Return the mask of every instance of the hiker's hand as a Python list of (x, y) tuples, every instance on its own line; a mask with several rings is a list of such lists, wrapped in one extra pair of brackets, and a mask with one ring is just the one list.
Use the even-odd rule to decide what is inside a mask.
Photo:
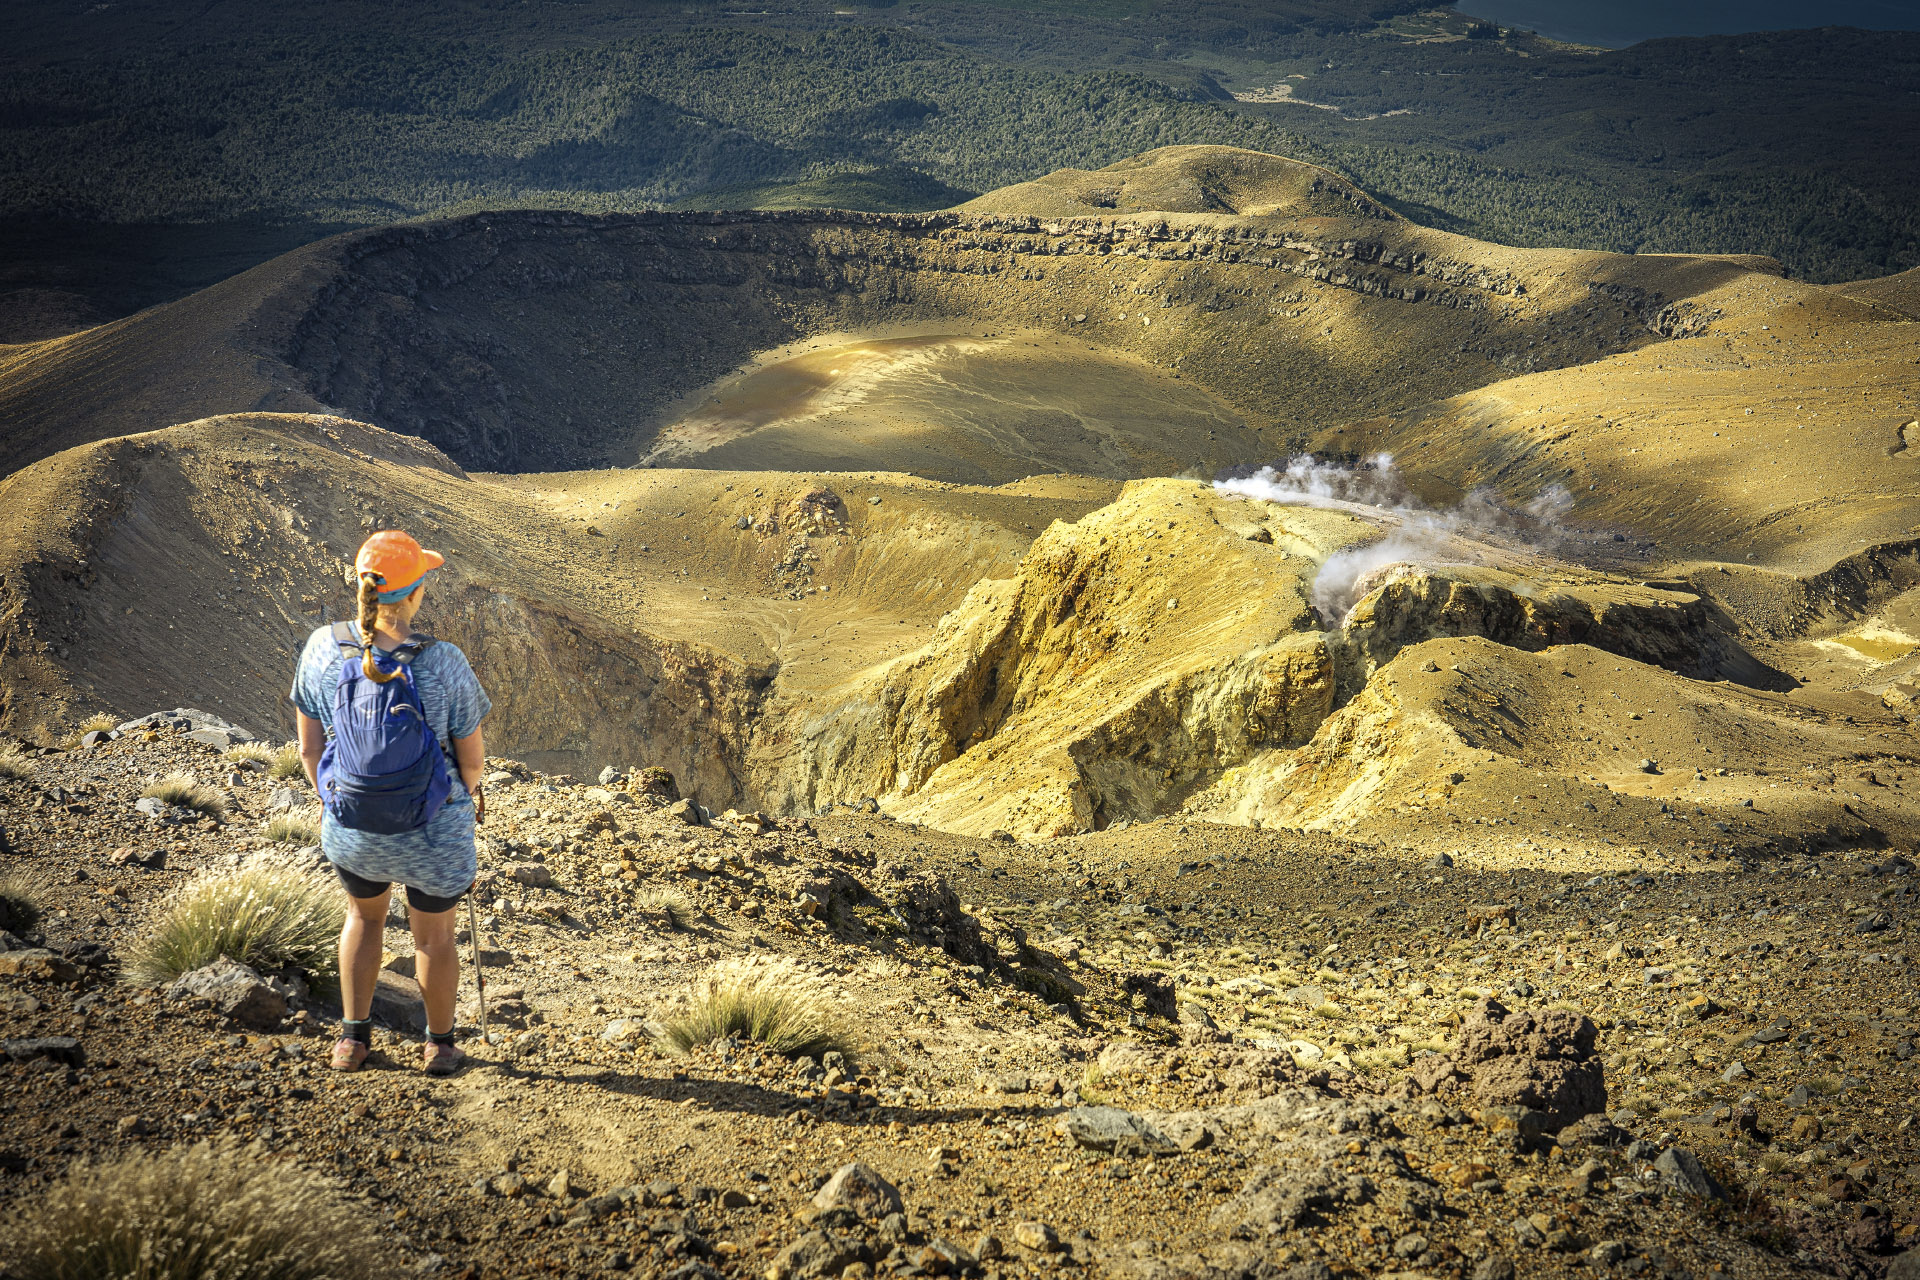
[(473, 786), (469, 790), (475, 811), (474, 817), (476, 824), (484, 823), (485, 807), (484, 790), (479, 786)]

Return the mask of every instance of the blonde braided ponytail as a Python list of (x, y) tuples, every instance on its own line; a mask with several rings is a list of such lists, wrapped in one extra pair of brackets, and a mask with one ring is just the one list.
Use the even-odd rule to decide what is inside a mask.
[(374, 639), (377, 630), (378, 612), (378, 589), (371, 574), (362, 574), (359, 579), (358, 593), (359, 627), (363, 644), (362, 669), (367, 678), (377, 683), (387, 683), (398, 675), (398, 668), (391, 672), (383, 671), (376, 665)]

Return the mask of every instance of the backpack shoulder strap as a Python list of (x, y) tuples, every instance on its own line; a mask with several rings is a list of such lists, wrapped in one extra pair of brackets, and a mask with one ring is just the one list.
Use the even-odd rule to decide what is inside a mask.
[(411, 632), (406, 641), (388, 654), (395, 662), (404, 667), (408, 665), (431, 645), (435, 642), (434, 637), (418, 632)]
[(362, 647), (356, 638), (352, 623), (344, 621), (332, 623), (331, 634), (334, 643), (340, 648), (342, 657), (349, 659), (357, 657), (362, 653)]

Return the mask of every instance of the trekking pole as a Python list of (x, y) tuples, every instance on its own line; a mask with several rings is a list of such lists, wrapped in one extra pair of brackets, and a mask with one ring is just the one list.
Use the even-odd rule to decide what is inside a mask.
[[(477, 913), (474, 904), (473, 895), (470, 891), (466, 898), (469, 915), (470, 942), (472, 951), (482, 1043), (491, 1044), (485, 1008), (484, 981), (478, 932)], [(484, 822), (484, 799), (476, 814), (476, 823)]]
[(471, 893), (467, 897), (470, 928), (470, 938), (474, 963), (474, 971), (477, 989), (479, 1016), (482, 1042), (490, 1044), (491, 1040), (488, 1030), (484, 991), (484, 975), (482, 970), (478, 931), (477, 916)]

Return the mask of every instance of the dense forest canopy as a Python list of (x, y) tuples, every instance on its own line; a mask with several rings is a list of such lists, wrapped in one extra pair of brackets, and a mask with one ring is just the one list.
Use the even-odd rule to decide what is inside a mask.
[[(488, 206), (555, 205), (593, 211), (658, 206), (845, 204), (874, 209), (928, 209), (1065, 166), (1098, 167), (1162, 144), (1224, 142), (1335, 166), (1417, 219), (1493, 240), (1622, 250), (1764, 252), (1814, 280), (1872, 277), (1920, 263), (1920, 35), (1833, 30), (1654, 41), (1617, 51), (1577, 48), (1405, 1), (1085, 0), (887, 0), (848, 7), (802, 0), (758, 6), (612, 4), (606, 0), (445, 0), (406, 6), (336, 3), (93, 6), (35, 0), (11, 9), (9, 51), (0, 57), (0, 217), (12, 231), (0, 289), (28, 282), (54, 226), (212, 224), (233, 227), (237, 255), (319, 230)], [(204, 270), (232, 267), (215, 252)]]

